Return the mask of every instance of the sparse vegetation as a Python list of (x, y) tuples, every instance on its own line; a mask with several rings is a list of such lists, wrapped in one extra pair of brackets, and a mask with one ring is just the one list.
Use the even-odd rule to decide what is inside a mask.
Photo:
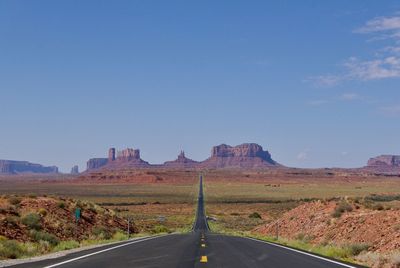
[(343, 200), (339, 203), (338, 203), (333, 213), (332, 214), (333, 217), (337, 218), (341, 217), (341, 215), (345, 212), (351, 212), (353, 209), (351, 205), (346, 201)]
[(74, 240), (68, 240), (66, 241), (61, 241), (54, 247), (52, 251), (56, 252), (59, 251), (63, 250), (67, 250), (79, 247), (80, 246), (79, 242), (78, 242)]
[(10, 197), (9, 200), (8, 200), (11, 205), (19, 205), (21, 203), (22, 199), (18, 197), (12, 196), (14, 197)]
[(24, 255), (24, 251), (22, 247), (21, 248), (21, 244), (14, 240), (4, 240), (0, 241), (0, 258), (7, 259), (14, 259), (22, 257)]
[(93, 235), (95, 235), (97, 239), (104, 239), (106, 240), (111, 239), (112, 235), (110, 231), (108, 231), (104, 226), (100, 226), (98, 227), (94, 227), (92, 231)]
[(36, 230), (40, 230), (42, 226), (41, 225), (41, 219), (39, 215), (35, 213), (30, 213), (23, 217), (21, 221), (22, 221), (22, 223), (28, 227), (28, 228)]
[(156, 234), (161, 233), (170, 233), (170, 231), (166, 226), (162, 225), (155, 225), (152, 230), (152, 233)]
[(400, 194), (392, 195), (381, 195), (373, 194), (366, 197), (365, 196), (365, 200), (369, 201), (382, 202), (400, 201)]
[(257, 212), (255, 212), (251, 213), (248, 217), (254, 219), (262, 219), (261, 215)]
[(47, 210), (43, 208), (41, 208), (38, 210), (38, 214), (42, 217), (45, 217), (47, 214)]
[(6, 216), (3, 220), (7, 225), (13, 227), (13, 226), (17, 226), (17, 225), (19, 221), (19, 217), (15, 216)]
[(54, 235), (46, 232), (41, 231), (31, 230), (31, 232), (30, 234), (33, 240), (37, 242), (44, 241), (48, 242), (51, 246), (55, 246), (59, 244), (60, 240)]
[(356, 256), (360, 254), (362, 252), (368, 250), (369, 247), (371, 247), (367, 244), (352, 244), (348, 246), (347, 245), (349, 252), (350, 250), (350, 256)]
[(311, 235), (306, 234), (302, 233), (298, 233), (300, 234), (297, 234), (295, 238), (297, 239), (295, 240), (298, 240), (304, 243), (308, 243), (314, 239), (315, 238)]
[(59, 201), (61, 202), (58, 202), (57, 206), (62, 209), (64, 209), (66, 206), (64, 201)]

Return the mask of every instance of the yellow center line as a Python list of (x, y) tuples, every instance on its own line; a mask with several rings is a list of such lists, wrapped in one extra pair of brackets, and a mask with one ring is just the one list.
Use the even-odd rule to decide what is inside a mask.
[(201, 247), (205, 247), (205, 244), (201, 244)]
[(203, 263), (207, 263), (208, 261), (207, 256), (201, 256), (200, 262)]

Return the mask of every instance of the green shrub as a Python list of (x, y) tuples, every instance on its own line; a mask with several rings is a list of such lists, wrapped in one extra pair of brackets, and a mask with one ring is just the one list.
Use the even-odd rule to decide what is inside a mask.
[(351, 256), (355, 256), (359, 255), (362, 251), (367, 251), (370, 246), (367, 244), (351, 244), (353, 245), (349, 245), (348, 248), (350, 252)]
[(58, 202), (57, 206), (62, 209), (66, 208), (65, 207), (65, 202), (61, 201), (59, 202)]
[(345, 249), (347, 248), (332, 246), (334, 245), (326, 245), (328, 246), (323, 246), (317, 249), (316, 252), (317, 253), (318, 253), (331, 258), (348, 258), (349, 256), (349, 250)]
[(153, 233), (170, 233), (170, 231), (166, 226), (162, 225), (155, 225), (152, 230)]
[(256, 219), (261, 219), (262, 218), (260, 214), (258, 212), (254, 212), (248, 216), (249, 218)]
[(315, 238), (311, 235), (307, 235), (303, 233), (299, 233), (295, 238), (296, 239), (302, 241), (300, 242), (308, 243), (314, 239)]
[(69, 250), (70, 249), (76, 248), (80, 246), (79, 242), (74, 240), (69, 240), (67, 241), (61, 241), (57, 246), (53, 248), (53, 251)]
[(59, 240), (55, 235), (45, 232), (40, 231), (32, 230), (30, 234), (33, 239), (38, 242), (41, 241), (45, 241), (49, 243), (50, 245), (54, 246), (58, 245), (60, 241)]
[(35, 213), (31, 213), (29, 214), (28, 214), (22, 218), (22, 223), (31, 229), (38, 230), (42, 229), (41, 228), (41, 219), (39, 215)]
[(342, 213), (347, 212), (345, 211), (349, 212), (353, 210), (352, 206), (348, 203), (345, 201), (341, 201), (340, 203), (336, 205), (334, 212), (332, 214), (333, 217), (337, 218), (341, 217)]
[(338, 210), (335, 209), (333, 213), (332, 214), (331, 213), (332, 217), (336, 218), (340, 218), (342, 214), (342, 212)]
[(23, 200), (19, 197), (10, 197), (8, 201), (9, 201), (10, 204), (15, 205), (19, 205), (21, 202)]
[(390, 195), (379, 195), (373, 194), (364, 198), (366, 199), (364, 200), (374, 201), (383, 202), (387, 202), (396, 201), (400, 200), (400, 194)]
[(22, 257), (24, 255), (24, 251), (22, 247), (21, 248), (21, 244), (14, 240), (5, 240), (0, 242), (0, 257), (3, 258), (10, 259), (14, 259)]
[(99, 227), (94, 227), (92, 230), (92, 232), (97, 238), (102, 239), (107, 239), (105, 240), (111, 239), (112, 235), (105, 227), (101, 226)]
[(38, 210), (38, 214), (42, 217), (45, 217), (47, 214), (47, 210), (43, 208), (41, 208)]
[(17, 226), (19, 221), (19, 218), (15, 216), (6, 216), (6, 218), (2, 220), (9, 226)]
[(124, 240), (128, 239), (128, 238), (127, 234), (120, 232), (122, 231), (118, 231), (113, 235), (112, 239), (113, 237), (113, 240), (121, 241)]

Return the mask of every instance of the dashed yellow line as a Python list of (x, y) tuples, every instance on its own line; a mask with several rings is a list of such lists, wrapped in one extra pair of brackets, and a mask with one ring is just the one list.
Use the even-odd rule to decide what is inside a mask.
[(200, 262), (203, 263), (207, 263), (208, 261), (207, 256), (201, 256)]
[(201, 247), (205, 247), (206, 245), (205, 244), (201, 244)]

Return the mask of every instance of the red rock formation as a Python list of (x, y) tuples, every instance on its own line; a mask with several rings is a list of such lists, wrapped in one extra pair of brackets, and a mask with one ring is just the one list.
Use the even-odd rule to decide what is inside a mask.
[(268, 151), (264, 151), (260, 145), (253, 143), (249, 143), (233, 147), (225, 144), (213, 147), (211, 157), (202, 162), (195, 161), (186, 157), (183, 151), (179, 154), (177, 159), (173, 161), (168, 161), (161, 165), (151, 165), (140, 158), (140, 150), (136, 149), (128, 148), (117, 152), (117, 156), (115, 159), (115, 149), (111, 148), (109, 151), (108, 158), (96, 158), (88, 160), (87, 171), (100, 168), (105, 169), (120, 169), (156, 167), (163, 168), (265, 168), (282, 166), (270, 158), (271, 156)]
[(385, 166), (396, 167), (400, 167), (400, 156), (398, 155), (380, 155), (382, 156), (375, 157), (368, 160), (367, 166)]
[(198, 166), (199, 162), (193, 160), (188, 158), (186, 158), (184, 151), (180, 151), (182, 152), (179, 154), (177, 159), (173, 161), (168, 161), (163, 164), (164, 167), (171, 168), (194, 168)]
[(108, 160), (107, 158), (92, 158), (87, 161), (87, 170), (91, 170), (96, 169), (103, 167), (107, 164)]
[(140, 150), (136, 149), (128, 148), (121, 151), (118, 151), (117, 156), (117, 161), (124, 161), (139, 160), (140, 158)]
[(139, 168), (148, 167), (152, 166), (148, 162), (144, 161), (140, 158), (140, 150), (136, 149), (128, 148), (117, 152), (117, 157), (115, 157), (115, 148), (110, 148), (108, 154), (108, 158), (96, 158), (90, 159), (87, 163), (87, 171), (89, 171), (101, 168), (104, 169), (116, 169), (135, 168)]
[(234, 147), (224, 144), (219, 145), (212, 148), (212, 152), (211, 157), (206, 160), (202, 162), (200, 166), (208, 168), (224, 168), (228, 167), (247, 168), (257, 168), (270, 167), (281, 166), (272, 159), (270, 154), (268, 151), (264, 151), (260, 145), (253, 143), (248, 143), (246, 144), (242, 144)]
[(364, 169), (377, 173), (394, 174), (399, 174), (400, 172), (400, 156), (398, 155), (382, 155), (369, 159), (367, 165)]

